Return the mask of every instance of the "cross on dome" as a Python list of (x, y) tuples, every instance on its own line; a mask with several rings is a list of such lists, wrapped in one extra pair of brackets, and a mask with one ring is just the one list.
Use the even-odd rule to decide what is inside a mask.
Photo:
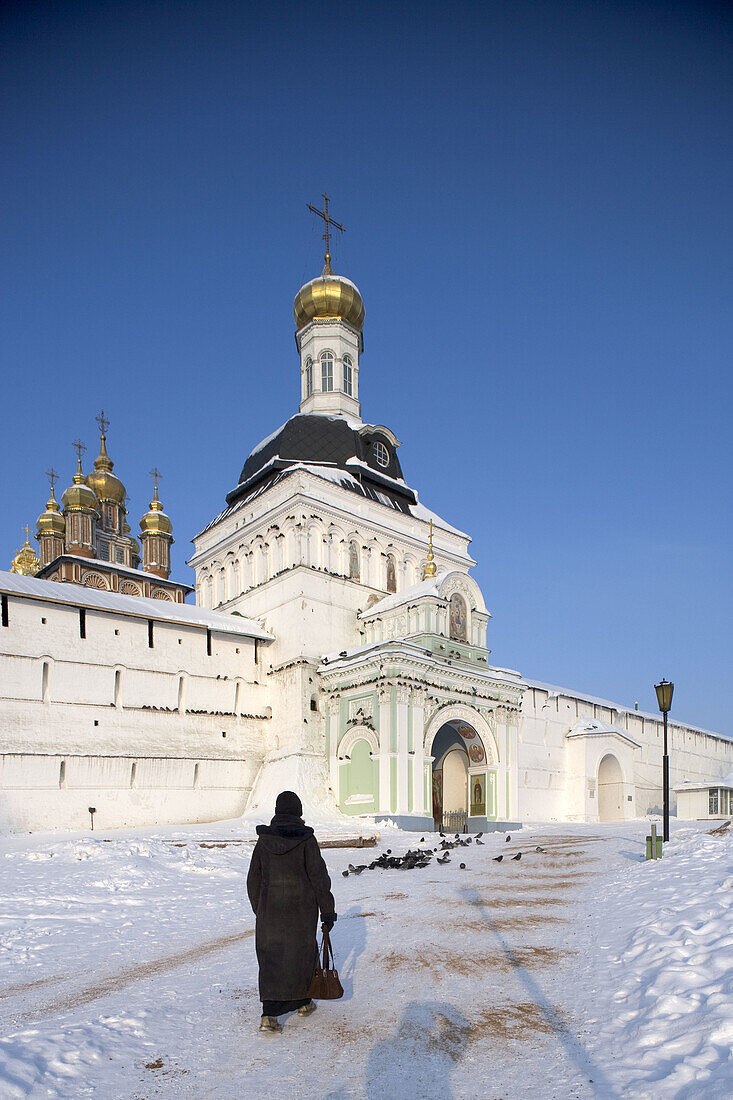
[(328, 209), (329, 199), (327, 194), (323, 192), (324, 209), (320, 210), (309, 203), (307, 205), (311, 212), (322, 218), (324, 222), (324, 229), (323, 238), (325, 242), (325, 263), (323, 271), (323, 275), (333, 274), (331, 266), (330, 243), (331, 234), (330, 227), (332, 225), (341, 232), (345, 232), (345, 227), (330, 217)]
[(110, 424), (110, 421), (104, 416), (104, 412), (105, 411), (101, 410), (99, 415), (95, 418), (100, 428), (101, 435), (104, 436), (106, 435), (106, 431)]

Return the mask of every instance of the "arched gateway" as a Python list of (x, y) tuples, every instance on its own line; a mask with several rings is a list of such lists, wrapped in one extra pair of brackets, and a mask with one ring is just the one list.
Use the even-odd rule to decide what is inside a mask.
[(497, 772), (499, 760), (495, 737), (488, 723), (481, 715), (464, 706), (444, 707), (428, 725), (425, 738), (425, 755), (431, 762), (432, 815), (436, 828), (459, 831), (465, 830), (469, 818), (497, 820)]

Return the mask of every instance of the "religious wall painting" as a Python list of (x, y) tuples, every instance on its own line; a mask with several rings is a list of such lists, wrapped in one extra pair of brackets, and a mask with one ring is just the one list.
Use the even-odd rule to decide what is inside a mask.
[(460, 736), (466, 741), (474, 739), (477, 735), (475, 730), (469, 725), (461, 723), (456, 725), (456, 729)]
[(486, 777), (483, 773), (479, 775), (473, 775), (470, 777), (471, 807), (471, 816), (486, 816)]
[(475, 744), (471, 744), (468, 749), (468, 754), (472, 764), (477, 765), (485, 762), (485, 753), (483, 747), (479, 742)]
[(459, 593), (453, 593), (450, 598), (449, 603), (449, 634), (451, 639), (461, 641), (467, 641), (467, 611), (465, 601)]

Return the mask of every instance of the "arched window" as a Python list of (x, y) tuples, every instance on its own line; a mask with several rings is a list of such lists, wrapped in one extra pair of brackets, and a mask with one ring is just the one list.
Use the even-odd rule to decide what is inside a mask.
[(450, 598), (449, 605), (449, 634), (451, 639), (461, 641), (467, 641), (467, 610), (465, 601), (461, 595), (457, 593), (453, 593)]
[(349, 547), (349, 578), (356, 580), (360, 580), (360, 561), (359, 548), (356, 542), (352, 541)]
[(352, 360), (348, 355), (345, 355), (343, 359), (343, 392), (350, 396), (353, 394), (353, 383)]
[(387, 560), (387, 591), (390, 593), (396, 593), (397, 588), (396, 583), (396, 569), (395, 560), (392, 555), (388, 555)]
[(321, 392), (332, 392), (334, 388), (333, 370), (334, 364), (334, 355), (329, 351), (325, 351), (320, 355), (321, 367)]
[(306, 386), (306, 396), (310, 396), (313, 391), (313, 363), (312, 358), (308, 357), (305, 364)]
[(376, 461), (381, 467), (386, 468), (389, 464), (390, 459), (389, 452), (384, 443), (378, 440), (373, 443), (372, 452)]

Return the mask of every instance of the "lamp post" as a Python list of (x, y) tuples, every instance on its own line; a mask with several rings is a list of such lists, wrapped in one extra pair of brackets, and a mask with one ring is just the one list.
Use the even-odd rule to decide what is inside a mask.
[(660, 683), (654, 685), (657, 696), (659, 709), (663, 713), (664, 729), (663, 760), (663, 841), (669, 842), (669, 769), (667, 716), (671, 706), (674, 684), (663, 679)]

